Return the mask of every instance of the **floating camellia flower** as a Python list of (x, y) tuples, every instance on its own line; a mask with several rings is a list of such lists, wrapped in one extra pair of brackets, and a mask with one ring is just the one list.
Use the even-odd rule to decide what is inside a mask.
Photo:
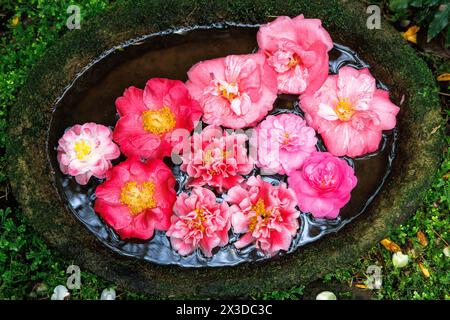
[(208, 126), (200, 133), (194, 133), (191, 139), (192, 150), (181, 156), (183, 162), (180, 169), (187, 172), (190, 178), (188, 186), (202, 186), (206, 185), (217, 188), (221, 193), (223, 189), (228, 189), (245, 180), (241, 175), (249, 174), (254, 167), (253, 162), (248, 156), (245, 142), (249, 139), (245, 134), (229, 133), (216, 126)]
[(350, 200), (351, 194), (351, 190), (357, 185), (357, 179), (351, 166), (344, 160), (334, 156), (327, 152), (314, 152), (305, 160), (301, 169), (292, 171), (288, 177), (288, 185), (295, 191), (300, 210), (304, 212), (309, 212), (316, 218), (326, 218), (333, 219), (337, 217), (341, 208)]
[(251, 176), (244, 184), (236, 186), (230, 189), (226, 197), (226, 201), (233, 205), (230, 208), (231, 220), (234, 232), (244, 235), (234, 244), (238, 248), (242, 248), (254, 242), (258, 248), (268, 255), (274, 255), (280, 250), (288, 250), (293, 239), (299, 227), (298, 217), (299, 213), (295, 208), (297, 204), (295, 193), (283, 183), (278, 186), (274, 186), (268, 182), (262, 180), (260, 176)]
[(257, 37), (258, 44), (260, 51), (266, 55), (267, 59), (267, 63), (277, 74), (278, 89), (280, 93), (296, 94), (300, 94), (306, 91), (314, 91), (320, 88), (327, 77), (329, 68), (328, 62), (329, 60), (328, 53), (333, 47), (333, 43), (327, 31), (323, 28), (319, 19), (305, 19), (302, 14), (292, 19), (286, 16), (279, 17), (272, 22), (261, 26), (258, 32)]
[(137, 158), (131, 158), (113, 167), (109, 173), (106, 181), (97, 187), (95, 193), (96, 197), (94, 209), (119, 235), (122, 239), (131, 238), (148, 239), (152, 237), (155, 229), (165, 231), (169, 228), (173, 205), (176, 199), (175, 180), (170, 169), (160, 159), (148, 160), (145, 164)]
[(83, 185), (87, 184), (91, 176), (94, 176), (101, 179), (105, 177), (106, 172), (112, 167), (111, 160), (118, 158), (120, 155), (120, 151), (116, 144), (113, 143), (111, 130), (107, 127), (93, 123), (86, 123), (82, 125), (75, 125), (67, 130), (58, 142), (57, 157), (62, 173), (74, 176), (77, 183)]
[(339, 75), (330, 75), (320, 89), (314, 93), (307, 93), (301, 96), (301, 106), (306, 113), (305, 117), (309, 124), (321, 134), (328, 151), (337, 156), (345, 156), (354, 157), (363, 155), (377, 150), (382, 138), (382, 130), (394, 129), (396, 122), (396, 118), (399, 108), (391, 102), (387, 91), (376, 88), (376, 82), (367, 69), (358, 70), (350, 67), (344, 67), (339, 70)]
[(153, 78), (147, 82), (144, 90), (133, 87), (126, 89), (123, 96), (116, 99), (116, 106), (120, 117), (114, 130), (114, 139), (120, 146), (122, 152), (127, 156), (137, 156), (143, 158), (161, 158), (171, 155), (172, 147), (175, 142), (171, 138), (171, 133), (178, 129), (184, 129), (190, 132), (201, 115), (201, 110), (197, 102), (193, 100), (183, 82), (175, 80), (160, 78)]
[(256, 130), (257, 145), (258, 151), (258, 166), (280, 174), (285, 174), (293, 170), (301, 167), (305, 158), (309, 156), (312, 152), (316, 151), (316, 146), (317, 140), (314, 129), (307, 126), (305, 120), (298, 116), (293, 114), (281, 114), (276, 116), (269, 116), (263, 121), (259, 125)]
[(203, 121), (209, 124), (218, 125), (236, 129), (251, 126), (264, 117), (273, 107), (277, 92), (275, 72), (264, 63), (265, 57), (261, 54), (251, 54), (249, 55), (232, 55), (222, 58), (199, 62), (188, 71), (188, 80), (186, 84), (192, 96), (199, 101), (203, 111)]
[(186, 193), (180, 193), (174, 206), (174, 214), (171, 219), (171, 226), (167, 233), (173, 247), (180, 255), (187, 255), (193, 252), (196, 248), (200, 248), (204, 255), (208, 257), (212, 256), (212, 249), (216, 247), (222, 247), (228, 243), (228, 232), (230, 228), (230, 222), (228, 208), (228, 204), (224, 201), (217, 204), (215, 194), (209, 189), (197, 187), (193, 189), (190, 195)]

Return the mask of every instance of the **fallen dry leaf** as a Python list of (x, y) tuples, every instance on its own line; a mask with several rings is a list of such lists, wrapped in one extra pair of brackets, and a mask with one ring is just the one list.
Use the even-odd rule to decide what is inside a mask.
[(408, 41), (413, 43), (416, 44), (417, 42), (417, 34), (420, 29), (420, 27), (418, 26), (411, 26), (411, 27), (406, 30), (406, 31), (401, 33), (402, 37)]
[(386, 238), (379, 242), (386, 248), (386, 249), (393, 253), (400, 252), (401, 250), (401, 248), (394, 242), (389, 239)]
[(12, 19), (12, 25), (15, 27), (19, 22), (19, 18), (20, 17), (16, 16)]
[(417, 264), (419, 264), (419, 268), (420, 268), (423, 274), (426, 278), (429, 278), (430, 277), (430, 273), (428, 269), (420, 262)]
[(450, 73), (444, 73), (442, 74), (437, 77), (437, 81), (441, 81), (442, 82), (446, 81), (450, 81)]
[(367, 289), (367, 285), (363, 284), (357, 284), (354, 286), (360, 289)]
[(420, 244), (424, 247), (426, 247), (428, 244), (428, 240), (426, 236), (422, 231), (418, 231), (417, 234), (417, 238)]

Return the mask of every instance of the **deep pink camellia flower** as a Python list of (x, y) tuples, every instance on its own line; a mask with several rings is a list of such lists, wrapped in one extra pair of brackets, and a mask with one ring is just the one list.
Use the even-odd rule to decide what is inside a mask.
[(228, 204), (224, 201), (217, 204), (215, 195), (211, 190), (204, 188), (198, 187), (193, 189), (190, 195), (183, 193), (179, 195), (174, 206), (174, 214), (171, 219), (171, 226), (167, 233), (173, 248), (181, 255), (187, 255), (193, 252), (196, 248), (200, 248), (204, 255), (208, 257), (212, 257), (212, 248), (221, 247), (228, 243), (228, 232), (230, 228), (230, 222), (228, 208)]
[(320, 89), (314, 93), (307, 93), (301, 96), (301, 106), (306, 113), (305, 117), (309, 125), (319, 132), (329, 152), (337, 156), (344, 156), (357, 157), (377, 150), (382, 138), (382, 130), (394, 129), (396, 122), (396, 118), (399, 108), (391, 102), (387, 91), (376, 88), (376, 82), (367, 69), (358, 70), (350, 67), (344, 67), (339, 70), (339, 75), (330, 75)]
[(216, 188), (221, 192), (225, 189), (228, 189), (245, 180), (242, 176), (250, 173), (254, 166), (253, 161), (248, 157), (245, 142), (249, 139), (245, 134), (231, 133), (224, 131), (219, 127), (211, 125), (203, 129), (201, 133), (194, 133), (191, 139), (192, 150), (181, 156), (183, 162), (180, 169), (187, 172), (190, 178), (188, 182), (189, 186), (208, 186)]
[(120, 146), (122, 152), (127, 156), (136, 156), (147, 159), (161, 158), (171, 155), (172, 148), (175, 142), (171, 139), (173, 131), (178, 129), (193, 130), (195, 123), (201, 118), (201, 110), (198, 104), (190, 95), (182, 81), (159, 78), (153, 78), (147, 82), (144, 90), (134, 87), (127, 88), (123, 95), (116, 100), (116, 106), (120, 117), (114, 130), (114, 139)]
[(294, 191), (290, 189), (283, 183), (278, 186), (274, 186), (270, 183), (262, 180), (260, 176), (256, 177), (252, 176), (245, 183), (236, 186), (230, 189), (225, 200), (231, 204), (230, 210), (232, 225), (234, 232), (244, 235), (234, 244), (238, 248), (243, 248), (251, 243), (255, 243), (257, 248), (269, 255), (274, 255), (280, 250), (288, 250), (292, 241), (299, 227), (298, 217), (299, 213), (296, 209), (297, 201)]
[(306, 121), (294, 114), (282, 114), (274, 116), (269, 116), (259, 124), (256, 130), (256, 142), (258, 150), (258, 166), (280, 174), (285, 174), (300, 167), (303, 163), (304, 159), (316, 150), (317, 137), (313, 128), (306, 126)]
[(333, 47), (333, 43), (330, 36), (327, 31), (323, 28), (319, 19), (305, 19), (302, 14), (292, 19), (286, 16), (280, 16), (273, 21), (260, 27), (257, 36), (258, 45), (261, 52), (265, 54), (267, 58), (267, 63), (277, 74), (278, 89), (280, 93), (296, 94), (300, 94), (306, 91), (314, 91), (320, 88), (328, 74), (329, 67), (328, 62), (329, 60), (328, 53)]
[(327, 152), (314, 152), (305, 160), (301, 169), (291, 172), (288, 178), (289, 187), (295, 191), (299, 207), (303, 212), (309, 212), (316, 218), (326, 218), (333, 219), (337, 217), (341, 208), (350, 200), (352, 189), (357, 185), (357, 179), (351, 166), (344, 160), (334, 156)]
[(250, 54), (248, 55), (232, 55), (222, 58), (199, 62), (188, 71), (188, 80), (186, 84), (192, 96), (199, 101), (203, 111), (203, 121), (207, 123), (236, 129), (251, 126), (261, 119), (273, 108), (273, 104), (277, 96), (276, 80), (274, 71), (265, 64), (265, 57), (261, 54)]
[(171, 171), (160, 159), (148, 160), (145, 164), (139, 158), (130, 158), (111, 169), (105, 182), (97, 187), (95, 193), (96, 197), (94, 209), (119, 235), (122, 239), (131, 238), (148, 239), (152, 237), (155, 229), (165, 231), (169, 229), (173, 205), (176, 199), (175, 180)]
[(75, 125), (67, 130), (59, 140), (57, 150), (57, 157), (62, 173), (74, 176), (77, 183), (83, 185), (87, 184), (91, 176), (94, 176), (101, 179), (105, 177), (107, 171), (112, 167), (111, 160), (118, 158), (120, 155), (120, 151), (116, 144), (113, 143), (111, 130), (107, 127), (94, 123), (86, 123), (82, 125)]

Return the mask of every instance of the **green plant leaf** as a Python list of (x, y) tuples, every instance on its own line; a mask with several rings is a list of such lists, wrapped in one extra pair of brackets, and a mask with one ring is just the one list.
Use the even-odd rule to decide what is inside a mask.
[(396, 12), (403, 11), (407, 9), (409, 4), (409, 0), (390, 0), (389, 3), (389, 7), (391, 11)]
[(429, 26), (427, 37), (428, 42), (438, 35), (447, 26), (449, 22), (450, 8), (450, 4), (446, 4), (448, 5), (443, 5), (439, 6), (441, 7), (443, 6), (443, 10), (438, 9), (434, 16), (434, 17)]

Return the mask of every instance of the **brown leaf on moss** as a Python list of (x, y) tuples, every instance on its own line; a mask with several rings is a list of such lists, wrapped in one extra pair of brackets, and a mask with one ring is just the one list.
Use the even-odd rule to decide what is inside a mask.
[(427, 278), (431, 277), (430, 276), (430, 273), (428, 269), (422, 264), (424, 263), (419, 262), (418, 264), (420, 269), (421, 269), (422, 274)]
[(411, 26), (411, 27), (406, 30), (406, 31), (401, 33), (402, 37), (408, 41), (413, 43), (416, 44), (417, 42), (417, 34), (420, 29), (420, 27), (418, 26)]
[(428, 240), (426, 236), (422, 231), (418, 231), (417, 234), (417, 238), (420, 244), (424, 247), (426, 247), (428, 244)]
[(401, 249), (399, 245), (398, 245), (394, 242), (389, 239), (386, 238), (381, 241), (380, 242), (381, 246), (382, 245), (388, 250), (393, 253), (397, 252), (401, 252)]

